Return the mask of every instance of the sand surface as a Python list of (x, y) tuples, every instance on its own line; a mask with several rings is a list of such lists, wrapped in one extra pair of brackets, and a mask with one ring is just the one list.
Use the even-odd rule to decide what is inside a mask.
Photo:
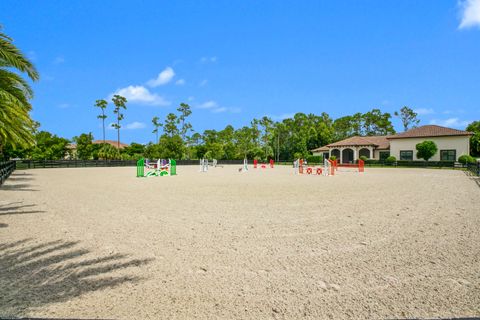
[(425, 169), (366, 169), (366, 173), (340, 172), (334, 177), (312, 176), (295, 176), (291, 168), (259, 169), (243, 174), (237, 172), (238, 166), (227, 166), (200, 173), (197, 167), (178, 167), (178, 177), (135, 178), (135, 168), (40, 169), (15, 172), (0, 190), (0, 317), (13, 316), (143, 319), (366, 319), (465, 317), (480, 316), (480, 186), (462, 171)]

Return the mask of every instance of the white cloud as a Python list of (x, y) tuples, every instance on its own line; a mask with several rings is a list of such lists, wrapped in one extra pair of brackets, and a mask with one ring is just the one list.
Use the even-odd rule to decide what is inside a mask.
[(196, 99), (195, 98), (194, 96), (189, 96), (188, 99), (188, 101), (192, 101)]
[(220, 113), (224, 112), (228, 110), (226, 107), (218, 107), (220, 108), (216, 108), (212, 110), (212, 113)]
[(69, 108), (71, 106), (67, 103), (63, 103), (57, 106), (60, 108), (63, 109)]
[(151, 93), (148, 89), (142, 86), (131, 86), (124, 88), (119, 89), (109, 96), (109, 100), (116, 94), (120, 95), (126, 98), (128, 102), (148, 105), (159, 106), (165, 106), (170, 105), (170, 102), (165, 100), (163, 97), (155, 93)]
[(53, 62), (53, 63), (57, 65), (59, 64), (63, 64), (65, 61), (64, 57), (60, 56), (59, 56), (55, 58)]
[(166, 67), (162, 72), (160, 72), (156, 79), (152, 79), (147, 82), (147, 84), (151, 87), (156, 87), (167, 84), (168, 83), (172, 80), (175, 75), (175, 74), (174, 70), (170, 67)]
[(209, 80), (205, 79), (203, 80), (199, 83), (200, 88), (201, 87), (205, 87), (203, 86), (207, 85), (208, 81)]
[(176, 81), (175, 84), (178, 85), (185, 85), (186, 81), (184, 79), (180, 79)]
[(197, 108), (202, 109), (207, 109), (218, 108), (218, 104), (215, 101), (211, 100), (206, 102), (205, 102), (197, 106)]
[(202, 57), (200, 60), (200, 62), (205, 63), (212, 62), (210, 63), (215, 63), (217, 61), (217, 57), (215, 56), (211, 56), (213, 57)]
[(462, 11), (461, 16), (461, 21), (458, 29), (463, 29), (467, 28), (476, 27), (474, 26), (480, 27), (480, 0), (463, 0), (460, 5)]
[(467, 125), (473, 121), (460, 120), (459, 118), (453, 117), (455, 118), (441, 119), (434, 119), (430, 121), (430, 124), (438, 125), (448, 127), (459, 128), (464, 129)]
[(225, 112), (236, 113), (240, 113), (241, 109), (240, 108), (228, 107), (219, 106), (217, 102), (212, 100), (210, 100), (196, 106), (196, 108), (201, 109), (208, 110), (213, 113), (221, 113)]
[(138, 129), (142, 129), (146, 127), (146, 124), (142, 122), (135, 121), (131, 123), (125, 125), (125, 129), (133, 130)]
[(413, 111), (419, 115), (424, 115), (433, 114), (436, 112), (431, 108), (418, 108), (420, 109), (416, 109)]

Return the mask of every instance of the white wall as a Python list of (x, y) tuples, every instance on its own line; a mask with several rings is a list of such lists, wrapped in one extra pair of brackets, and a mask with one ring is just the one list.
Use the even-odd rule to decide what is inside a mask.
[(395, 157), (400, 161), (400, 150), (405, 151), (409, 150), (413, 151), (413, 160), (423, 160), (421, 159), (417, 159), (416, 154), (416, 144), (420, 143), (427, 140), (433, 141), (437, 146), (438, 150), (436, 154), (429, 160), (434, 161), (440, 161), (440, 150), (456, 150), (456, 154), (457, 160), (459, 156), (465, 154), (469, 154), (469, 136), (450, 136), (446, 137), (436, 137), (414, 138), (390, 139), (390, 155)]

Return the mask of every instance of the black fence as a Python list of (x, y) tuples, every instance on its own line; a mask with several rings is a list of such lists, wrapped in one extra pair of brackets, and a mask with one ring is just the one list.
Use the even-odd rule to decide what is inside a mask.
[[(16, 160), (16, 168), (19, 169), (50, 168), (67, 168), (90, 167), (131, 167), (136, 166), (136, 160)], [(217, 165), (239, 165), (243, 164), (243, 160), (218, 160)], [(177, 165), (199, 165), (199, 160), (177, 160)]]
[[(2, 182), (6, 179), (4, 176), (8, 176), (14, 169), (54, 168), (67, 168), (90, 167), (132, 167), (136, 166), (136, 160), (17, 160), (15, 161), (1, 162), (1, 170)], [(364, 166), (373, 167), (379, 166), (400, 167), (410, 167), (423, 168), (427, 167), (440, 168), (453, 168), (458, 167), (458, 163), (451, 161), (396, 161), (391, 163), (381, 160), (366, 160)], [(244, 160), (218, 160), (216, 165), (242, 165)], [(475, 163), (467, 166), (460, 165), (460, 167), (466, 168), (474, 174), (479, 175), (479, 163)], [(177, 165), (199, 165), (199, 160), (177, 160)], [(292, 161), (283, 161), (275, 162), (279, 165), (292, 165)], [(6, 174), (8, 165), (13, 166), (13, 170)], [(249, 160), (249, 164), (253, 164), (253, 160)]]
[(471, 163), (467, 164), (467, 170), (471, 172), (473, 174), (477, 176), (480, 176), (480, 162), (478, 161), (475, 163)]
[(14, 161), (7, 161), (3, 162), (0, 162), (0, 185), (2, 185), (10, 175), (16, 168), (16, 162)]
[(132, 166), (136, 166), (136, 160), (16, 160), (16, 168), (19, 169), (49, 168), (65, 168), (88, 167), (115, 167)]

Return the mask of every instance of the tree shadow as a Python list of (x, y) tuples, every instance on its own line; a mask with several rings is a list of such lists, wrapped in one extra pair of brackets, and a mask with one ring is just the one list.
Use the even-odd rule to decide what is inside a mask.
[(479, 188), (480, 186), (480, 176), (478, 176), (474, 174), (470, 171), (469, 170), (465, 170), (464, 172), (470, 180), (474, 181), (477, 185)]
[(8, 181), (29, 181), (34, 180), (33, 174), (25, 172), (26, 171), (20, 171), (16, 170), (9, 176)]
[(127, 283), (135, 283), (145, 279), (131, 274), (135, 268), (140, 268), (153, 260), (151, 259), (132, 259), (128, 255), (118, 254), (99, 256), (87, 249), (81, 248), (78, 241), (65, 241), (61, 240), (42, 243), (34, 242), (30, 239), (24, 239), (19, 241), (0, 244), (0, 286), (2, 293), (0, 297), (0, 316), (19, 317), (36, 308), (53, 303), (63, 302), (90, 292), (118, 286)]
[(21, 202), (11, 202), (13, 203), (5, 204), (0, 204), (0, 216), (7, 215), (21, 214), (40, 213), (44, 212), (46, 211), (36, 210), (25, 210), (25, 208), (32, 208), (36, 206), (32, 204), (24, 204)]
[(7, 179), (7, 183), (6, 183), (1, 186), (0, 187), (0, 191), (39, 191), (36, 189), (32, 189), (31, 186), (33, 185), (26, 183), (9, 183), (9, 179)]
[(9, 177), (4, 184), (0, 186), (0, 191), (37, 191), (39, 190), (31, 189), (32, 185), (27, 182), (34, 180), (33, 174), (28, 173), (20, 171), (14, 171)]
[(18, 176), (16, 177), (11, 175), (8, 179), (10, 181), (30, 181), (34, 179), (30, 176)]

